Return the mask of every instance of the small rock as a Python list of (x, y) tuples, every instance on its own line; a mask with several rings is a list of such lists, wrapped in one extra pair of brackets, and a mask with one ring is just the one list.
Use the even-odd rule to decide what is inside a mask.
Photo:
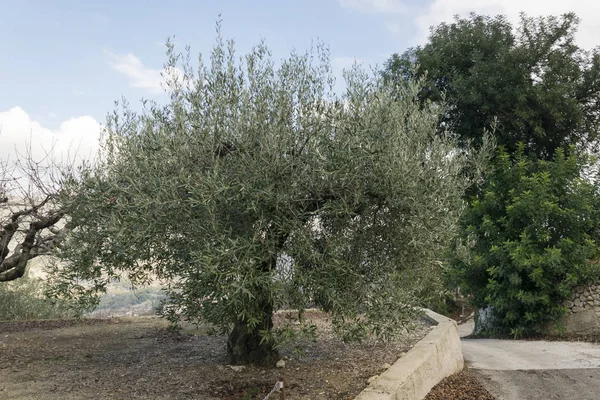
[(282, 359), (280, 360), (276, 363), (276, 367), (279, 368), (284, 368), (286, 364), (284, 360)]
[(239, 372), (243, 371), (244, 367), (245, 366), (230, 366), (231, 369), (235, 372)]
[(392, 366), (388, 363), (386, 363), (382, 365), (382, 368), (387, 370), (388, 369)]
[(367, 380), (367, 384), (370, 384), (374, 382), (378, 377), (378, 375), (375, 375), (371, 377)]

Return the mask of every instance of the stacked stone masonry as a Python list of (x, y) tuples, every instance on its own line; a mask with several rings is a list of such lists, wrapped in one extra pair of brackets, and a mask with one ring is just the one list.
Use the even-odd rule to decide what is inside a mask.
[(600, 334), (600, 284), (577, 287), (569, 300), (564, 303), (567, 308), (567, 314), (554, 327), (558, 328), (557, 332), (580, 334)]
[(596, 315), (600, 318), (600, 285), (589, 285), (591, 286), (580, 287), (576, 288), (570, 300), (564, 302), (569, 314), (574, 314), (589, 311), (594, 311)]

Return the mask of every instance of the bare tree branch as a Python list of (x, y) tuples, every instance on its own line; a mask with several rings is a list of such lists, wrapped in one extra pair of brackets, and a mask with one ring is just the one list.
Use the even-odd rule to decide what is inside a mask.
[(49, 152), (42, 160), (33, 160), (30, 145), (24, 155), (17, 153), (17, 157), (12, 163), (9, 159), (0, 160), (0, 282), (18, 279), (25, 274), (28, 261), (39, 256), (50, 254), (61, 242), (70, 228), (65, 220), (64, 206), (59, 199), (63, 184), (60, 178), (65, 166), (57, 164)]

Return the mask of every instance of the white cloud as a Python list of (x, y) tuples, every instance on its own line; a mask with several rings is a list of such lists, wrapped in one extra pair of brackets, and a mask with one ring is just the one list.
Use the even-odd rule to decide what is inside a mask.
[(83, 95), (84, 93), (83, 91), (76, 89), (74, 89), (71, 91), (73, 95), (78, 96)]
[(451, 22), (455, 15), (465, 16), (472, 12), (488, 15), (504, 14), (513, 23), (518, 21), (520, 12), (525, 12), (528, 16), (551, 15), (558, 15), (572, 11), (580, 17), (581, 21), (576, 39), (578, 44), (584, 48), (590, 49), (600, 44), (598, 37), (598, 31), (600, 31), (600, 3), (596, 0), (551, 1), (543, 0), (488, 0), (484, 1), (466, 0), (435, 0), (417, 17), (416, 22), (418, 31), (417, 42), (421, 44), (425, 42), (428, 36), (430, 26), (434, 26), (442, 22)]
[(20, 154), (25, 156), (27, 148), (31, 144), (31, 154), (34, 160), (43, 160), (48, 153), (56, 160), (65, 162), (75, 160), (88, 159), (94, 156), (98, 148), (101, 126), (92, 116), (75, 117), (61, 123), (58, 129), (52, 130), (44, 127), (38, 122), (34, 120), (20, 107), (14, 107), (0, 114), (0, 159), (5, 160), (9, 159), (13, 160)]
[(154, 69), (145, 67), (140, 58), (131, 53), (118, 55), (120, 54), (109, 53), (112, 59), (111, 66), (113, 69), (123, 74), (129, 79), (129, 83), (131, 87), (143, 89), (147, 90), (153, 93), (159, 93), (164, 91), (165, 86), (165, 82), (168, 77), (176, 76), (181, 77), (183, 72), (176, 68), (166, 69)]
[(138, 57), (130, 53), (122, 55), (111, 54), (113, 61), (111, 64), (112, 68), (128, 77), (130, 81), (130, 86), (145, 89), (154, 92), (160, 92), (163, 90), (161, 84), (162, 83), (161, 70), (146, 68)]
[[(573, 11), (580, 17), (581, 21), (576, 38), (577, 43), (583, 48), (590, 49), (599, 45), (598, 34), (600, 30), (600, 1), (596, 0), (553, 1), (541, 0), (434, 0), (425, 6), (421, 5), (416, 6), (407, 0), (337, 0), (342, 7), (350, 8), (367, 13), (377, 13), (389, 16), (402, 13), (411, 15), (415, 22), (417, 32), (415, 43), (422, 44), (426, 42), (429, 34), (429, 28), (443, 22), (451, 22), (455, 15), (466, 16), (471, 12), (486, 15), (504, 14), (513, 23), (519, 22), (519, 14), (523, 12), (532, 17), (564, 14)], [(399, 25), (389, 22), (384, 22), (385, 26), (395, 36), (399, 30)]]
[(364, 12), (377, 13), (403, 13), (407, 11), (407, 7), (404, 1), (400, 0), (337, 0), (342, 7), (351, 8)]

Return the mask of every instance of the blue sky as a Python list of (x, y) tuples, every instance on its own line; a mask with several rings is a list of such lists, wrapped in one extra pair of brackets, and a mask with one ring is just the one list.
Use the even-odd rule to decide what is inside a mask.
[(555, 14), (571, 10), (578, 12), (583, 18), (579, 40), (583, 46), (591, 46), (600, 27), (600, 6), (596, 0), (554, 1), (516, 0), (294, 0), (150, 1), (134, 0), (76, 1), (58, 0), (48, 1), (0, 0), (0, 94), (0, 157), (5, 157), (9, 149), (28, 140), (39, 143), (61, 140), (64, 146), (79, 141), (92, 148), (97, 140), (99, 126), (113, 106), (113, 101), (125, 96), (134, 105), (142, 98), (161, 100), (159, 73), (165, 59), (163, 42), (172, 35), (180, 49), (189, 43), (194, 53), (209, 51), (215, 39), (215, 23), (220, 13), (223, 20), (223, 35), (236, 41), (239, 55), (245, 53), (263, 37), (276, 58), (284, 58), (292, 49), (305, 50), (315, 38), (329, 44), (334, 69), (337, 75), (355, 59), (366, 64), (382, 64), (391, 54), (425, 41), (429, 25), (451, 20), (454, 14), (466, 14), (471, 11), (490, 14), (503, 13), (514, 19), (523, 10), (534, 16), (542, 12)]
[(282, 58), (294, 48), (304, 50), (317, 38), (329, 44), (338, 69), (355, 57), (373, 63), (381, 63), (395, 51), (401, 51), (409, 45), (416, 32), (416, 27), (404, 18), (396, 35), (380, 22), (381, 16), (373, 13), (364, 13), (335, 1), (304, 0), (300, 1), (149, 1), (132, 0), (124, 1), (11, 1), (3, 8), (0, 35), (15, 38), (1, 44), (6, 62), (0, 63), (1, 92), (9, 95), (0, 96), (0, 111), (18, 105), (49, 128), (56, 129), (61, 121), (76, 115), (89, 115), (101, 121), (114, 101), (124, 95), (133, 102), (143, 97), (161, 97), (147, 87), (131, 87), (127, 75), (119, 71), (115, 64), (128, 61), (121, 56), (131, 54), (138, 58), (145, 68), (159, 70), (164, 62), (164, 40), (174, 34), (180, 49), (188, 43), (196, 53), (209, 51), (215, 39), (215, 20), (222, 14), (224, 36), (235, 39), (240, 53), (245, 53), (263, 37), (277, 58)]

